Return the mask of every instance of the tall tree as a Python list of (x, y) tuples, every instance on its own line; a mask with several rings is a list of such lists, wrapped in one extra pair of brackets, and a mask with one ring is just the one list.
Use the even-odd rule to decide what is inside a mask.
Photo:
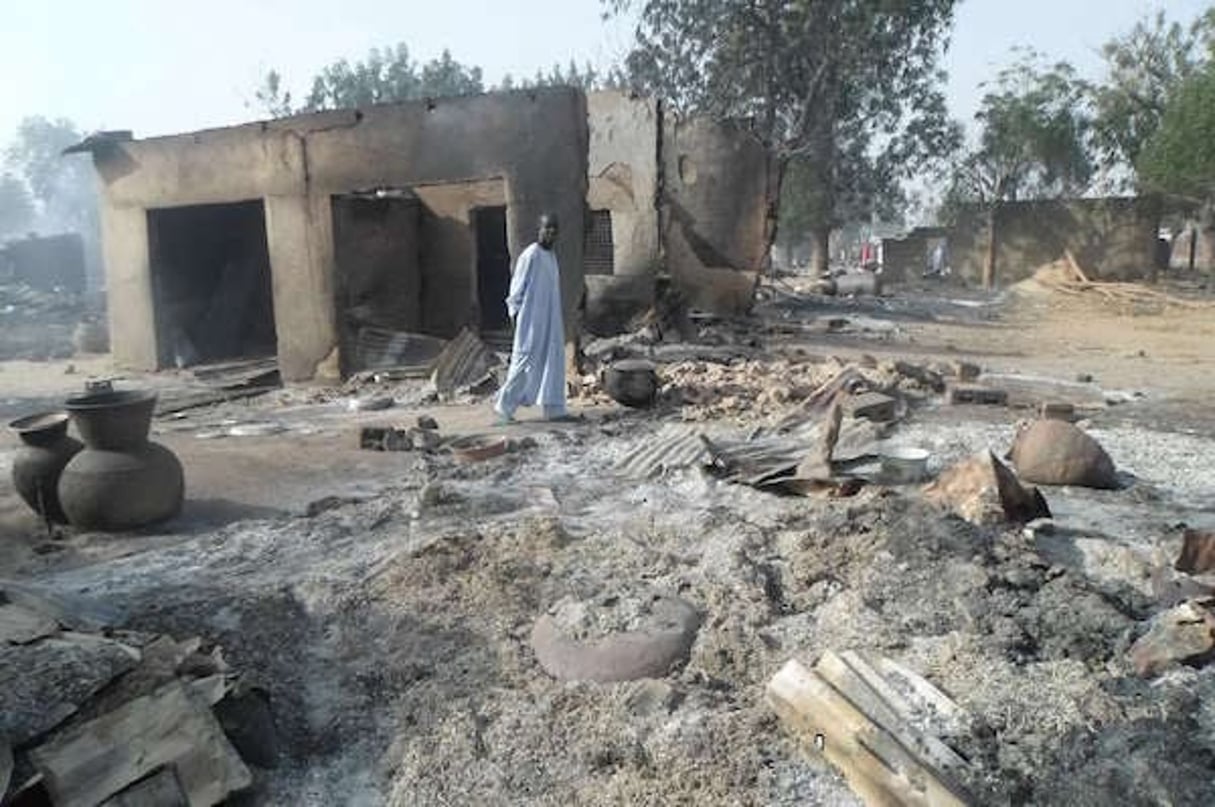
[(825, 271), (830, 231), (843, 220), (848, 194), (858, 176), (911, 176), (925, 158), (952, 144), (958, 133), (945, 114), (938, 62), (947, 45), (955, 0), (603, 0), (611, 13), (637, 10), (636, 44), (627, 61), (630, 78), (642, 88), (667, 99), (680, 110), (724, 118), (750, 118), (771, 152), (778, 189), (789, 161), (799, 159), (798, 173), (811, 187), (816, 200), (809, 207), (815, 269)]
[(1187, 25), (1167, 20), (1163, 12), (1144, 18), (1127, 33), (1107, 43), (1101, 50), (1107, 68), (1103, 80), (1092, 87), (1092, 98), (1095, 111), (1094, 142), (1105, 168), (1121, 173), (1121, 186), (1129, 185), (1133, 177), (1130, 171), (1137, 163), (1140, 153), (1156, 131), (1174, 91), (1198, 71), (1209, 57), (1215, 34), (1215, 8), (1206, 12)]
[(1092, 121), (1085, 103), (1087, 88), (1068, 63), (1044, 64), (1038, 54), (1028, 51), (1011, 66), (1001, 70), (983, 97), (975, 119), (979, 128), (978, 143), (958, 160), (946, 204), (952, 207), (967, 203), (984, 205), (988, 213), (988, 248), (983, 280), (988, 287), (995, 283), (998, 210), (1003, 202), (1025, 197), (1040, 198), (1079, 194), (1086, 189), (1094, 171), (1088, 140)]

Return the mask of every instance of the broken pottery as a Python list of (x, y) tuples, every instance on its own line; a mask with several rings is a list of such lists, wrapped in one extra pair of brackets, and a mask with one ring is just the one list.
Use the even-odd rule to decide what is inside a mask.
[(1106, 489), (1119, 487), (1113, 461), (1097, 441), (1073, 424), (1059, 420), (1038, 420), (1017, 434), (1009, 456), (1021, 478), (1034, 483), (1052, 485), (1072, 485)]
[(1199, 664), (1210, 660), (1215, 653), (1215, 614), (1210, 609), (1215, 600), (1206, 599), (1187, 601), (1156, 616), (1147, 632), (1130, 647), (1130, 658), (1138, 676), (1147, 677), (1157, 675), (1176, 662)]
[(572, 638), (552, 616), (544, 615), (535, 624), (531, 633), (530, 642), (540, 666), (555, 678), (564, 680), (613, 682), (665, 676), (674, 667), (686, 661), (700, 625), (700, 613), (690, 604), (676, 597), (658, 597), (650, 604), (648, 626), (639, 629), (615, 632), (593, 639)]
[(925, 489), (925, 496), (928, 500), (949, 508), (966, 520), (979, 526), (995, 526), (1006, 522), (1025, 523), (1040, 518), (1048, 518), (1052, 516), (1045, 500), (1037, 489), (1023, 485), (1012, 471), (989, 452), (984, 452), (959, 463), (942, 473), (939, 478)]
[(20, 496), (32, 509), (48, 521), (61, 524), (68, 522), (58, 496), (58, 484), (64, 468), (73, 457), (83, 449), (83, 444), (67, 435), (69, 416), (64, 413), (43, 413), (14, 420), (9, 425), (17, 434), (24, 445), (13, 461), (12, 476), (14, 486)]
[(1204, 574), (1215, 570), (1215, 532), (1186, 529), (1183, 535), (1183, 546), (1180, 554), (1174, 566), (1176, 570), (1191, 574)]
[(180, 512), (184, 494), (184, 478), (181, 464), (172, 452), (147, 438), (157, 397), (153, 393), (126, 391), (86, 395), (68, 400), (67, 407), (87, 447), (69, 462), (60, 479), (59, 496), (69, 523), (82, 529), (117, 531), (132, 529), (162, 521)]

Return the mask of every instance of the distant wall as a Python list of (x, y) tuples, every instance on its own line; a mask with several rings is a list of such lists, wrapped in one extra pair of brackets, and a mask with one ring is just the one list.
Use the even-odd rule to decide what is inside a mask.
[[(1001, 286), (1027, 278), (1039, 267), (1062, 257), (1066, 249), (1070, 249), (1086, 272), (1103, 279), (1134, 279), (1150, 276), (1155, 265), (1160, 212), (1154, 200), (1139, 198), (1108, 198), (1102, 199), (1046, 200), (1004, 203), (997, 211), (996, 281)], [(967, 207), (950, 231), (950, 254), (954, 272), (969, 280), (981, 282), (988, 246), (987, 210), (977, 207)]]
[(79, 234), (72, 233), (52, 236), (35, 236), (9, 242), (0, 249), (0, 264), (4, 265), (0, 275), (11, 273), (13, 279), (35, 288), (49, 291), (59, 288), (76, 293), (84, 293), (86, 285), (86, 263), (83, 238)]
[[(263, 198), (273, 283), (279, 363), (286, 380), (310, 379), (337, 345), (331, 196), (382, 186), (405, 187), (470, 182), (463, 190), (418, 192), (424, 203), (444, 209), (453, 198), (477, 205), (484, 196), (484, 180), (505, 189), (509, 247), (515, 256), (534, 239), (538, 214), (550, 210), (561, 217), (563, 234), (557, 246), (568, 332), (577, 332), (577, 304), (582, 292), (582, 234), (587, 182), (587, 117), (584, 94), (571, 88), (554, 88), (319, 113), (195, 133), (116, 144), (93, 155), (103, 189), (102, 223), (109, 295), (112, 348), (117, 361), (140, 370), (158, 367), (146, 221), (147, 209)], [(477, 306), (466, 285), (471, 262), (460, 258), (450, 271), (451, 322), (443, 322), (445, 332), (471, 322)], [(436, 238), (437, 223), (452, 228), (467, 221), (467, 212), (448, 211), (423, 221), (422, 232)], [(442, 283), (423, 249), (423, 277), (438, 298)], [(471, 244), (471, 234), (464, 227), (458, 239)]]
[(928, 243), (926, 238), (914, 234), (903, 238), (887, 238), (882, 240), (882, 278), (885, 283), (899, 282), (922, 275), (926, 266)]

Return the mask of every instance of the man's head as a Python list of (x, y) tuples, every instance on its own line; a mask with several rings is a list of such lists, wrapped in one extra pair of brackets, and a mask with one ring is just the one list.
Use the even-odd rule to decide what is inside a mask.
[(544, 213), (539, 220), (537, 242), (545, 249), (551, 249), (557, 238), (559, 230), (559, 225), (557, 215), (550, 213)]

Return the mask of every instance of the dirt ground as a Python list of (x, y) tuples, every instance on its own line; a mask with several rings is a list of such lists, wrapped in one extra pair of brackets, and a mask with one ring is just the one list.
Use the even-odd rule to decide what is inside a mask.
[[(1149, 683), (1133, 676), (1125, 651), (1162, 606), (1151, 579), (1178, 551), (1181, 524), (1215, 529), (1211, 394), (1215, 389), (1215, 309), (1120, 310), (1095, 301), (1030, 293), (984, 294), (939, 287), (901, 290), (882, 300), (836, 300), (769, 294), (743, 338), (768, 362), (784, 362), (769, 383), (830, 357), (977, 362), (985, 371), (1092, 379), (1117, 403), (1084, 413), (1129, 484), (1120, 490), (1047, 489), (1054, 520), (1033, 528), (983, 529), (929, 507), (915, 487), (871, 485), (849, 499), (783, 497), (719, 481), (693, 467), (638, 479), (619, 473), (620, 460), (675, 428), (748, 432), (780, 412), (741, 402), (725, 417), (703, 421), (670, 402), (652, 412), (575, 406), (584, 419), (571, 424), (520, 423), (505, 430), (517, 449), (484, 463), (460, 464), (444, 453), (361, 451), (358, 427), (433, 415), (446, 435), (494, 432), (485, 400), (353, 414), (335, 393), (300, 388), (157, 421), (154, 436), (177, 452), (187, 470), (188, 500), (182, 517), (139, 535), (45, 534), (9, 487), (0, 488), (0, 575), (103, 601), (123, 614), (125, 628), (202, 637), (268, 689), (288, 758), (279, 769), (258, 772), (249, 804), (856, 804), (837, 773), (798, 748), (763, 700), (766, 682), (790, 657), (812, 662), (826, 650), (869, 650), (890, 657), (929, 679), (965, 709), (969, 723), (948, 740), (969, 762), (965, 780), (980, 804), (1211, 804), (1215, 791), (1215, 671), (1182, 666)], [(688, 661), (663, 679), (603, 684), (559, 682), (540, 669), (528, 637), (542, 614), (607, 608), (624, 628), (655, 596), (676, 596), (694, 605), (702, 618)], [(1006, 451), (1025, 409), (948, 405), (925, 395), (890, 439), (931, 449), (933, 471), (977, 450)], [(109, 370), (103, 360), (0, 364), (0, 407), (12, 417), (40, 408)], [(217, 436), (234, 424), (257, 422), (282, 428), (269, 436)], [(0, 459), (5, 474), (17, 442), (5, 434)], [(127, 382), (170, 389), (172, 375)]]

